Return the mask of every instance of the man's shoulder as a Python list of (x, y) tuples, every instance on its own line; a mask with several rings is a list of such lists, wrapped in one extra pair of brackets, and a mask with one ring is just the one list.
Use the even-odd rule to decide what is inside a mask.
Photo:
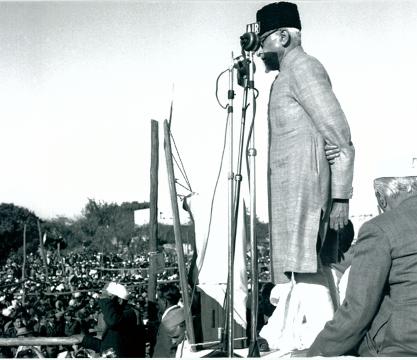
[(417, 215), (417, 195), (415, 195), (405, 200), (396, 208), (385, 212), (379, 215), (368, 221), (369, 223), (381, 226), (384, 224), (388, 224), (391, 222), (397, 222), (398, 218), (402, 217), (404, 213), (410, 213), (415, 212)]
[(317, 68), (324, 69), (324, 67), (322, 63), (315, 57), (307, 53), (301, 48), (299, 49), (294, 49), (293, 61), (291, 61), (291, 67), (294, 68), (300, 67)]
[(401, 224), (408, 222), (404, 214), (417, 214), (417, 196), (412, 196), (414, 197), (408, 199), (398, 207), (389, 211), (383, 213), (364, 223), (361, 227), (360, 232), (369, 231), (378, 231), (374, 228), (379, 229), (383, 232), (388, 233), (394, 232), (401, 228)]
[(184, 309), (183, 308), (178, 306), (169, 310), (164, 317), (162, 321), (163, 322), (165, 326), (170, 327), (175, 326), (183, 322), (185, 319)]
[(393, 220), (397, 216), (392, 212), (394, 211), (390, 211), (388, 212), (382, 213), (367, 221), (361, 226), (359, 234), (360, 233), (369, 232), (384, 231), (384, 230)]
[(301, 49), (300, 50), (294, 49), (295, 51), (290, 57), (288, 63), (289, 63), (288, 70), (289, 76), (301, 79), (300, 80), (304, 83), (306, 79), (328, 79), (328, 75), (326, 70), (322, 63), (316, 58), (308, 54)]

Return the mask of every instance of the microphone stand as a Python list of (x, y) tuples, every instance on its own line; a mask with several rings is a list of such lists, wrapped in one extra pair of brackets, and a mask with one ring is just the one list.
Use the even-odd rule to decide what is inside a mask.
[[(246, 75), (244, 83), (244, 88), (242, 106), (242, 111), (239, 138), (237, 161), (237, 168), (236, 173), (234, 176), (235, 188), (231, 184), (229, 187), (229, 208), (229, 246), (228, 259), (229, 263), (228, 276), (227, 299), (226, 309), (227, 317), (226, 329), (227, 345), (227, 353), (228, 357), (237, 356), (233, 354), (234, 346), (234, 267), (235, 249), (240, 199), (240, 193), (242, 177), (241, 173), (243, 153), (246, 118), (246, 112), (248, 105), (248, 88), (249, 80)], [(231, 137), (230, 144), (233, 145), (233, 135), (231, 130)], [(231, 170), (233, 167), (233, 162), (231, 158)]]
[[(229, 162), (228, 185), (228, 277), (226, 295), (226, 321), (225, 332), (222, 332), (220, 342), (222, 347), (214, 351), (204, 357), (240, 357), (234, 353), (234, 266), (235, 248), (240, 195), (240, 190), (242, 177), (241, 173), (244, 143), (244, 139), (246, 119), (246, 111), (248, 107), (248, 98), (250, 93), (252, 100), (252, 117), (254, 122), (256, 109), (256, 98), (254, 84), (254, 63), (253, 59), (254, 51), (249, 51), (249, 70), (244, 83), (244, 89), (242, 105), (242, 112), (238, 147), (237, 168), (236, 174), (233, 173), (233, 101), (234, 97), (233, 84), (233, 73), (235, 66), (234, 64), (229, 70), (228, 113), (230, 138), (229, 143)], [(248, 357), (260, 357), (257, 335), (258, 285), (257, 262), (257, 245), (255, 228), (256, 224), (255, 161), (256, 152), (254, 138), (254, 131), (252, 130), (248, 151), (250, 176), (249, 177), (250, 201), (250, 239), (252, 256), (251, 257), (251, 302), (252, 306), (251, 317), (251, 337)]]
[(229, 144), (229, 161), (228, 184), (228, 276), (226, 294), (226, 307), (225, 311), (226, 315), (226, 321), (225, 329), (221, 329), (219, 336), (220, 344), (219, 348), (215, 350), (203, 357), (227, 357), (231, 358), (237, 355), (233, 353), (234, 347), (233, 341), (234, 337), (234, 320), (233, 316), (234, 308), (234, 290), (233, 292), (234, 284), (234, 231), (235, 227), (234, 210), (234, 180), (235, 178), (233, 170), (233, 145), (234, 141), (233, 122), (233, 102), (235, 93), (234, 92), (234, 66), (233, 52), (232, 55), (232, 65), (229, 69), (228, 108), (227, 106), (228, 116)]
[(233, 344), (234, 336), (234, 325), (233, 321), (234, 309), (234, 254), (235, 250), (234, 241), (234, 232), (236, 220), (234, 217), (234, 200), (233, 196), (234, 190), (234, 184), (233, 182), (235, 177), (233, 171), (233, 143), (234, 139), (233, 126), (233, 104), (234, 94), (233, 85), (234, 87), (233, 78), (234, 71), (233, 58), (233, 52), (232, 54), (232, 66), (229, 72), (229, 89), (228, 94), (229, 104), (228, 109), (230, 133), (229, 134), (230, 138), (229, 143), (229, 155), (228, 196), (228, 280), (226, 294), (227, 292), (226, 311), (227, 316), (226, 329), (226, 334), (227, 342), (226, 346), (227, 350), (227, 355), (229, 358), (233, 357), (234, 343)]
[[(258, 261), (257, 250), (256, 227), (256, 176), (255, 169), (257, 152), (255, 146), (255, 127), (253, 126), (248, 150), (250, 174), (249, 177), (250, 201), (250, 233), (251, 255), (251, 334), (248, 357), (260, 357), (260, 353), (257, 338), (258, 293)], [(252, 97), (252, 105), (253, 123), (255, 119), (256, 109), (256, 99), (254, 83), (254, 52), (250, 50), (249, 55), (250, 62), (249, 67), (249, 75), (248, 84)]]

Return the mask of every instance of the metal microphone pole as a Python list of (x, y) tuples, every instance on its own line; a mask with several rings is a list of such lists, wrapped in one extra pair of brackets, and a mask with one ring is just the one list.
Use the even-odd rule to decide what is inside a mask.
[[(253, 123), (252, 133), (250, 140), (248, 152), (250, 173), (249, 177), (250, 199), (250, 233), (251, 255), (251, 336), (248, 357), (260, 357), (259, 347), (257, 340), (258, 290), (258, 261), (257, 250), (256, 227), (256, 185), (255, 158), (257, 154), (255, 146), (255, 127)], [(252, 96), (252, 108), (253, 122), (255, 121), (256, 107), (256, 99), (254, 83), (254, 51), (250, 51), (249, 56), (250, 60), (248, 86)]]
[(221, 332), (219, 337), (220, 343), (220, 347), (203, 357), (233, 357), (234, 345), (234, 290), (234, 239), (233, 235), (235, 226), (234, 211), (234, 179), (233, 164), (234, 160), (233, 153), (234, 136), (233, 127), (233, 102), (235, 94), (234, 91), (234, 72), (235, 66), (232, 52), (232, 65), (229, 69), (229, 79), (228, 102), (227, 110), (228, 114), (229, 148), (228, 192), (228, 272), (226, 294), (225, 323), (225, 327)]
[(229, 134), (230, 138), (229, 143), (229, 163), (228, 186), (228, 269), (227, 298), (226, 314), (227, 314), (226, 330), (227, 336), (227, 354), (229, 358), (233, 357), (234, 345), (233, 343), (234, 339), (234, 273), (234, 238), (233, 234), (235, 229), (234, 223), (237, 219), (234, 219), (234, 191), (233, 154), (233, 101), (234, 97), (233, 82), (234, 79), (233, 74), (234, 70), (233, 61), (233, 52), (232, 55), (232, 66), (229, 72), (229, 86), (228, 97), (229, 101), (228, 105), (229, 129), (230, 130)]
[(259, 347), (257, 340), (257, 323), (258, 301), (258, 275), (256, 227), (256, 184), (255, 161), (256, 154), (255, 143), (255, 126), (254, 126), (256, 110), (256, 98), (254, 82), (254, 74), (255, 70), (254, 59), (254, 53), (261, 47), (261, 42), (258, 35), (259, 31), (259, 24), (255, 23), (247, 25), (247, 32), (241, 36), (241, 45), (243, 49), (249, 57), (249, 65), (247, 86), (252, 96), (252, 120), (248, 151), (249, 165), (250, 215), (250, 233), (251, 255), (251, 334), (248, 357), (260, 357)]

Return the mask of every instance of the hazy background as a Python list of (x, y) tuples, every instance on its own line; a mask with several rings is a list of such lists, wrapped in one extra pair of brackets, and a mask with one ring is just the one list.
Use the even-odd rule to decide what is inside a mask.
[[(212, 192), (219, 164), (226, 114), (215, 99), (215, 81), (219, 73), (230, 66), (231, 52), (240, 53), (239, 37), (245, 30), (246, 24), (254, 22), (256, 11), (269, 1), (120, 1), (114, 2), (0, 2), (0, 202), (10, 202), (29, 208), (41, 217), (77, 216), (89, 198), (108, 202), (149, 201), (150, 135), (150, 119), (160, 120), (160, 142), (162, 150), (162, 120), (169, 116), (170, 101), (174, 100), (172, 130), (193, 189), (204, 194)], [(416, 134), (417, 108), (416, 94), (417, 74), (417, 1), (297, 1), (301, 17), (304, 49), (323, 63), (331, 77), (334, 90), (348, 118), (356, 151), (354, 198), (351, 203), (351, 215), (377, 214), (371, 181), (377, 176), (417, 174), (411, 163), (417, 156)], [(267, 220), (266, 173), (267, 129), (266, 111), (270, 84), (276, 74), (266, 75), (262, 64), (258, 60), (255, 80), (259, 93), (256, 123), (257, 171), (257, 210), (261, 220)], [(160, 152), (160, 211), (169, 219), (170, 207), (164, 153)], [(219, 95), (223, 104), (227, 102), (227, 75), (221, 79)], [(235, 106), (236, 129), (241, 110)], [(241, 98), (241, 89), (236, 86), (237, 100)], [(227, 184), (227, 177), (222, 177), (222, 184)]]

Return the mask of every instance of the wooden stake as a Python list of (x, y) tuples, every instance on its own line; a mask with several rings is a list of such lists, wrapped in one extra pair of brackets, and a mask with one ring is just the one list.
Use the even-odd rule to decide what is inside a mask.
[(22, 274), (22, 279), (21, 277), (22, 283), (22, 304), (26, 303), (25, 302), (25, 284), (26, 272), (25, 274), (26, 268), (26, 232), (27, 226), (25, 222), (23, 230), (23, 255)]
[(37, 221), (39, 238), (40, 244), (41, 258), (42, 256), (44, 266), (44, 270), (46, 279), (46, 283), (49, 284), (49, 282), (48, 269), (46, 256), (43, 242), (41, 228), (39, 218)]
[(148, 300), (156, 303), (156, 294), (157, 278), (155, 258), (153, 255), (157, 253), (158, 247), (158, 179), (159, 157), (159, 123), (155, 120), (151, 120), (151, 156), (150, 179), (150, 208), (149, 231), (149, 245), (150, 263), (148, 289)]
[[(181, 237), (181, 233), (179, 213), (177, 199), (177, 195), (175, 183), (175, 178), (173, 165), (171, 144), (170, 137), (170, 132), (167, 120), (164, 120), (164, 145), (167, 169), (171, 203), (174, 225), (174, 231), (178, 262), (180, 280), (180, 284), (182, 292), (182, 297), (184, 305), (184, 313), (188, 340), (191, 345), (195, 344), (195, 340), (193, 323), (188, 288), (188, 284), (186, 272), (182, 240)], [(195, 347), (191, 346), (192, 350), (195, 351)]]

